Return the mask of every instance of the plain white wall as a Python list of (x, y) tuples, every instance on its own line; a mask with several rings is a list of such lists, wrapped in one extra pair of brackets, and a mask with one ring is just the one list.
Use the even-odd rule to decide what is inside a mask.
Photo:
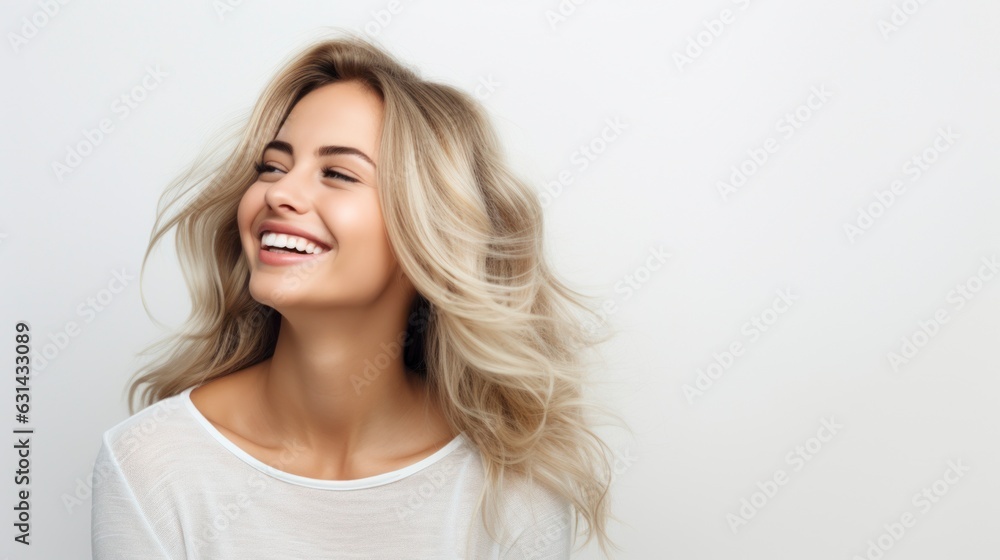
[[(609, 345), (600, 393), (631, 422), (636, 438), (609, 431), (618, 459), (612, 532), (627, 558), (730, 559), (875, 559), (880, 542), (886, 559), (987, 558), (1000, 549), (998, 468), (1000, 275), (984, 264), (1000, 257), (1000, 199), (997, 167), (1000, 85), (1000, 4), (989, 2), (718, 0), (711, 2), (436, 1), (318, 2), (70, 2), (36, 1), (3, 4), (3, 202), (0, 209), (5, 364), (13, 363), (15, 321), (30, 321), (37, 349), (50, 343), (48, 363), (32, 374), (32, 528), (30, 548), (12, 544), (14, 451), (3, 452), (5, 553), (19, 559), (89, 557), (89, 477), (103, 430), (127, 417), (121, 389), (141, 362), (135, 353), (165, 332), (148, 319), (139, 298), (138, 273), (161, 191), (224, 122), (246, 112), (280, 62), (326, 25), (368, 31), (426, 76), (479, 92), (506, 138), (514, 165), (547, 196), (547, 244), (560, 271), (578, 287), (603, 297), (622, 336)], [(155, 317), (173, 326), (185, 317), (189, 305), (170, 237), (150, 264), (144, 290)], [(53, 168), (105, 118), (114, 125), (77, 166), (61, 176)], [(141, 85), (151, 68), (162, 77), (127, 114), (115, 100)], [(86, 308), (122, 272), (132, 279), (98, 311)], [(3, 401), (13, 403), (14, 380), (6, 376)], [(892, 363), (913, 343), (907, 364)], [(579, 558), (600, 557), (592, 545)], [(16, 428), (9, 403), (5, 423)]]

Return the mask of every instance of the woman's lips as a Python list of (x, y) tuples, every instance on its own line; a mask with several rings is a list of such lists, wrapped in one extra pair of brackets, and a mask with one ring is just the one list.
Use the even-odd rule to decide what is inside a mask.
[(283, 249), (277, 251), (273, 251), (260, 247), (258, 254), (258, 259), (261, 263), (274, 266), (278, 266), (296, 264), (306, 261), (322, 257), (332, 251), (327, 251), (317, 254), (308, 254), (298, 253)]

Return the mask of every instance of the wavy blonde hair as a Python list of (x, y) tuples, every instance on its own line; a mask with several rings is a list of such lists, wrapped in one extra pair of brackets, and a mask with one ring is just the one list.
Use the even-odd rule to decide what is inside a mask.
[(280, 323), (277, 311), (254, 300), (248, 290), (249, 273), (236, 222), (237, 207), (245, 190), (256, 180), (255, 164), (265, 144), (273, 139), (294, 104), (312, 90), (335, 81), (356, 80), (378, 95), (385, 107), (376, 182), (388, 238), (401, 267), (416, 289), (404, 358), (407, 369), (423, 376), (454, 430), (463, 431), (482, 453), (487, 482), (478, 502), (489, 534), (493, 536), (504, 475), (511, 471), (540, 482), (569, 501), (575, 510), (574, 538), (581, 518), (587, 522), (587, 544), (595, 535), (606, 557), (614, 544), (607, 534), (610, 500), (613, 461), (610, 447), (593, 431), (595, 413), (621, 418), (583, 395), (590, 365), (585, 354), (612, 336), (606, 322), (584, 295), (559, 280), (546, 260), (543, 245), (543, 208), (536, 191), (509, 170), (498, 138), (483, 107), (467, 93), (449, 85), (428, 81), (367, 40), (347, 31), (342, 37), (317, 40), (287, 61), (259, 98), (248, 120), (229, 130), (234, 148), (219, 142), (167, 188), (157, 207), (157, 217), (143, 261), (141, 276), (155, 244), (175, 227), (177, 250), (192, 301), (191, 313), (181, 329), (141, 352), (156, 352), (160, 358), (137, 372), (128, 386), (129, 411), (141, 384), (140, 405), (144, 407), (193, 387), (258, 363), (272, 356)]

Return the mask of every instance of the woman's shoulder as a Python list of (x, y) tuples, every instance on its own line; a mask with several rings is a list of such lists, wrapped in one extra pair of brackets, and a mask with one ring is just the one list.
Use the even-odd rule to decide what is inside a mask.
[(189, 394), (188, 403), (192, 408), (192, 414), (202, 423), (210, 424), (215, 436), (222, 435), (226, 440), (225, 445), (235, 444), (255, 457), (266, 456), (273, 450), (268, 444), (267, 427), (260, 423), (260, 417), (252, 412), (254, 408), (247, 403), (259, 402), (261, 386), (259, 374), (264, 371), (262, 362), (216, 378), (193, 389)]
[(103, 442), (117, 452), (122, 452), (152, 438), (156, 434), (162, 434), (170, 432), (170, 427), (177, 423), (178, 418), (185, 412), (184, 396), (183, 392), (158, 401), (144, 408), (121, 421), (103, 432)]
[[(496, 535), (489, 535), (484, 524), (478, 523), (472, 545), (479, 550), (491, 550), (495, 546), (499, 546), (500, 554), (490, 553), (490, 557), (503, 558), (567, 558), (573, 541), (574, 525), (574, 512), (571, 501), (547, 485), (532, 480), (524, 474), (508, 471), (503, 474), (500, 491), (494, 497), (499, 500), (497, 515)], [(489, 483), (484, 478), (481, 483)]]
[(109, 428), (103, 434), (104, 443), (120, 456), (136, 452), (145, 447), (155, 448), (188, 438), (204, 435), (202, 430), (192, 429), (198, 427), (196, 422), (191, 422), (200, 414), (213, 421), (225, 418), (226, 411), (233, 408), (225, 406), (234, 396), (239, 397), (237, 386), (245, 376), (247, 368), (183, 390), (169, 397), (159, 400)]
[(508, 550), (516, 557), (567, 557), (573, 542), (574, 527), (574, 512), (571, 501), (562, 494), (546, 485), (519, 474), (508, 483), (510, 491), (505, 492), (507, 520), (513, 530), (514, 539)]
[(569, 514), (571, 507), (571, 503), (566, 497), (549, 486), (537, 480), (533, 480), (522, 474), (517, 474), (509, 477), (505, 483), (505, 497), (508, 502), (508, 510), (516, 522), (531, 524), (540, 521), (549, 520)]
[(223, 432), (231, 432), (233, 428), (240, 427), (247, 422), (244, 417), (238, 413), (245, 408), (244, 404), (253, 400), (253, 393), (255, 376), (259, 371), (258, 364), (215, 378), (196, 387), (189, 394), (189, 400), (202, 416)]
[(198, 443), (198, 434), (187, 412), (183, 392), (153, 403), (104, 431), (94, 466), (95, 489), (99, 481), (112, 480), (128, 488), (135, 499), (145, 499), (157, 485), (166, 488), (164, 473), (178, 473), (184, 471), (178, 462), (191, 456), (192, 447)]
[(240, 372), (236, 372), (201, 384), (189, 387), (169, 397), (164, 398), (146, 407), (104, 431), (102, 435), (102, 449), (101, 458), (106, 462), (116, 463), (120, 469), (127, 463), (150, 466), (191, 456), (192, 447), (206, 443), (206, 432), (199, 424), (198, 418), (204, 410), (213, 418), (218, 417), (225, 408), (222, 404)]

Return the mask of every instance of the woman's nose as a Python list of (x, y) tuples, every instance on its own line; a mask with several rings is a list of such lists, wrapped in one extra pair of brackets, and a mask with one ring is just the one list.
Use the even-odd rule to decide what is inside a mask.
[(273, 211), (289, 211), (302, 214), (306, 209), (306, 205), (303, 178), (298, 176), (293, 171), (285, 174), (277, 181), (270, 184), (265, 193), (265, 202)]

